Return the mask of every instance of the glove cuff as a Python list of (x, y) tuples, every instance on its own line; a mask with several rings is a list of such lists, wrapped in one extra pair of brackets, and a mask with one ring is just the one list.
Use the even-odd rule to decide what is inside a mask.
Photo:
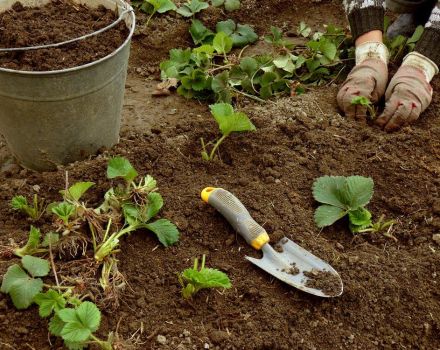
[(388, 64), (389, 58), (389, 52), (387, 46), (380, 42), (372, 42), (368, 41), (361, 44), (356, 47), (355, 55), (356, 57), (356, 65), (360, 64), (364, 61), (368, 59), (378, 59), (382, 61), (386, 64)]
[(428, 83), (432, 80), (435, 75), (439, 73), (439, 69), (437, 65), (431, 60), (425, 56), (417, 52), (412, 52), (405, 56), (403, 60), (402, 66), (411, 66), (422, 70), (426, 78)]

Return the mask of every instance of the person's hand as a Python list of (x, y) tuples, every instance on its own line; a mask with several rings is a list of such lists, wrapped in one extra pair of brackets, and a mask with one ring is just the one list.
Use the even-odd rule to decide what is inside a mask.
[(424, 72), (420, 69), (409, 65), (405, 65), (400, 67), (387, 88), (385, 96), (386, 100), (386, 104), (384, 112), (380, 115), (376, 122), (379, 126), (383, 127), (386, 131), (394, 131), (417, 120), (422, 112), (428, 107), (432, 99), (432, 88), (428, 82)]
[(368, 98), (372, 103), (376, 103), (384, 95), (388, 78), (388, 69), (386, 64), (383, 60), (377, 59), (367, 59), (353, 68), (340, 90), (337, 96), (338, 105), (345, 114), (348, 117), (365, 120), (367, 113), (367, 108), (368, 107), (352, 103), (353, 98), (360, 96)]

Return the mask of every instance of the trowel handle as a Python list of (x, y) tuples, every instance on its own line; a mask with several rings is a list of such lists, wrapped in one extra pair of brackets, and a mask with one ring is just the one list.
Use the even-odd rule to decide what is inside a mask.
[(256, 222), (251, 216), (243, 204), (231, 193), (221, 188), (208, 187), (203, 190), (201, 194), (202, 200), (211, 205), (222, 214), (238, 233), (253, 247), (259, 251), (265, 244), (269, 242), (269, 237), (265, 229)]

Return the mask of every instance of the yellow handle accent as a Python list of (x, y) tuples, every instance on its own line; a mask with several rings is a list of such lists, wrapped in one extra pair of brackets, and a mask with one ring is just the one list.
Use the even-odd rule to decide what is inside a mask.
[(216, 188), (212, 187), (207, 187), (201, 192), (201, 196), (202, 200), (206, 203), (208, 203), (209, 197)]
[(261, 250), (263, 246), (269, 242), (270, 240), (269, 235), (266, 233), (268, 232), (264, 232), (261, 234), (251, 242), (251, 246), (257, 250)]

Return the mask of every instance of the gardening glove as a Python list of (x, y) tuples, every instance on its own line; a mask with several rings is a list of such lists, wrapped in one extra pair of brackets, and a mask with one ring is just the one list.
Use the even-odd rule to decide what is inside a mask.
[(383, 44), (379, 42), (366, 42), (356, 47), (356, 65), (350, 73), (341, 88), (337, 96), (337, 100), (340, 107), (347, 117), (365, 120), (367, 113), (367, 106), (352, 104), (353, 99), (359, 96), (367, 97), (371, 103), (376, 103), (383, 95), (385, 91), (388, 78), (388, 70), (387, 66), (388, 62), (389, 54), (387, 47)]
[(416, 52), (412, 52), (406, 56), (401, 66), (391, 81), (388, 87), (385, 95), (386, 99), (386, 105), (384, 111), (376, 122), (387, 131), (394, 131), (417, 120), (422, 112), (428, 107), (432, 99), (432, 89), (430, 82), (435, 74), (439, 71), (436, 64), (426, 57)]

